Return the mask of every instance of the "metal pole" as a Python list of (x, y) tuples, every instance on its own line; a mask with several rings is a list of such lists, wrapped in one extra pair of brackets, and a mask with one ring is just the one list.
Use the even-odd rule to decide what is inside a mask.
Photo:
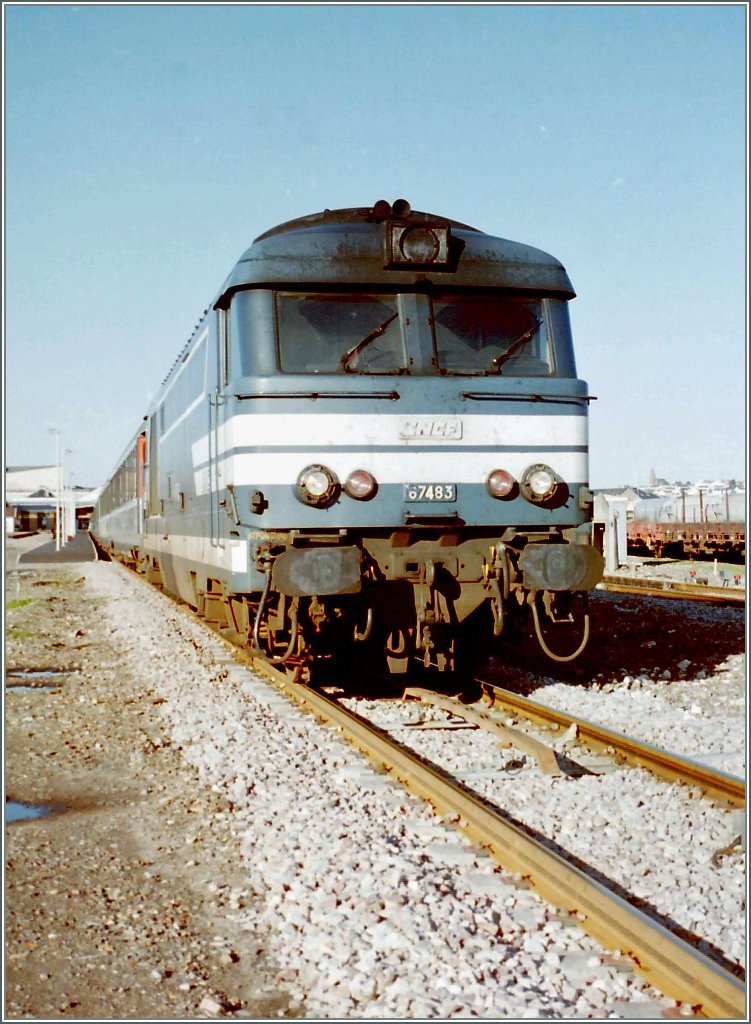
[[(63, 497), (64, 501), (63, 522), (64, 529), (63, 532), (63, 544), (66, 544), (71, 536), (70, 511), (70, 499), (71, 495), (68, 487), (66, 487), (64, 471), (63, 474)], [(72, 454), (72, 449), (65, 449), (63, 454), (68, 455)]]
[(66, 527), (65, 520), (66, 516), (65, 507), (65, 488), (64, 465), (64, 456), (61, 451), (59, 468), (60, 480), (60, 547), (64, 546), (66, 542)]
[(76, 535), (78, 531), (77, 513), (77, 509), (74, 482), (74, 471), (69, 471), (69, 501), (68, 505), (69, 517), (69, 539), (73, 539)]
[(47, 426), (47, 431), (56, 435), (56, 475), (55, 498), (55, 537), (56, 551), (60, 551), (62, 524), (61, 522), (63, 505), (62, 500), (62, 469), (61, 446), (61, 433), (59, 428), (52, 426)]
[(59, 430), (56, 430), (57, 470), (56, 505), (56, 551), (59, 552), (61, 545), (62, 523), (61, 521), (62, 517), (61, 483), (62, 470), (61, 439)]

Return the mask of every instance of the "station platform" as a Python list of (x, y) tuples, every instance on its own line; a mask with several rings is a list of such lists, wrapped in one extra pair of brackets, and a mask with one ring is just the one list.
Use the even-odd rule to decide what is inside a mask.
[(24, 552), (18, 556), (18, 562), (23, 564), (36, 563), (46, 563), (51, 564), (84, 562), (97, 560), (97, 554), (92, 540), (88, 533), (83, 531), (78, 533), (57, 552), (54, 540)]

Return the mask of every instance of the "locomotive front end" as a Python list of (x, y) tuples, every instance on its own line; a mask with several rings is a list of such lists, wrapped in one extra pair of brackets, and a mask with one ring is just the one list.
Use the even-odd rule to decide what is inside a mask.
[(435, 216), (413, 212), (400, 201), (357, 210), (329, 211), (283, 225), (258, 238), (228, 280), (217, 302), (226, 378), (214, 421), (214, 456), (204, 482), (249, 541), (246, 628), (254, 645), (274, 660), (293, 662), (361, 651), (369, 658), (382, 657), (392, 672), (404, 672), (412, 659), (440, 671), (456, 667), (458, 652), (474, 645), (481, 634), (499, 637), (513, 618), (533, 629), (546, 655), (568, 661), (583, 651), (589, 633), (586, 593), (602, 575), (602, 558), (591, 544), (586, 384), (576, 376), (567, 304), (574, 294), (563, 266), (547, 254)]

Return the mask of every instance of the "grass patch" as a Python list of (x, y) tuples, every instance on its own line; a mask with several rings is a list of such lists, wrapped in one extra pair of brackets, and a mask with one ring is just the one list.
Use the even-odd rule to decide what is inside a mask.
[(9, 639), (12, 639), (18, 641), (26, 641), (35, 638), (37, 634), (21, 628), (11, 625), (8, 630)]
[(23, 607), (32, 603), (34, 599), (28, 598), (24, 598), (22, 599), (13, 599), (7, 602), (6, 609), (11, 609)]

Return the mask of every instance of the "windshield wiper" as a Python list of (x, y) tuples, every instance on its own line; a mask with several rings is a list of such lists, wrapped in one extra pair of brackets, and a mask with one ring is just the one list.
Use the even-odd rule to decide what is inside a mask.
[(490, 369), (500, 374), (502, 366), (522, 348), (533, 336), (539, 329), (543, 322), (542, 318), (536, 318), (536, 323), (513, 342), (509, 348), (503, 353), (495, 357), (491, 360)]
[(398, 317), (398, 310), (367, 335), (359, 342), (342, 356), (340, 362), (342, 367), (345, 371), (349, 371), (349, 362), (372, 342), (383, 334), (388, 327)]

